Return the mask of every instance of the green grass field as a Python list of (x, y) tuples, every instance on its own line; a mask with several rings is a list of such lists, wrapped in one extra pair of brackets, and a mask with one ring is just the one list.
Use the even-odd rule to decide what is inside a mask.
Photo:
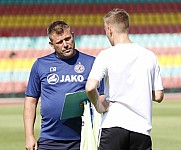
[(153, 150), (181, 150), (181, 101), (163, 101), (163, 102), (159, 104), (155, 103), (153, 106), (153, 123), (152, 134), (153, 146)]
[[(153, 150), (181, 150), (181, 101), (165, 101), (160, 104), (156, 103), (153, 104), (153, 127), (152, 132)], [(24, 150), (25, 148), (25, 140), (23, 124), (23, 107), (24, 106), (21, 105), (17, 106), (0, 106), (0, 150)], [(39, 134), (40, 122), (40, 118), (38, 115), (37, 120), (37, 121), (35, 125), (35, 134), (38, 139)], [(39, 110), (38, 113), (36, 114), (39, 114)]]

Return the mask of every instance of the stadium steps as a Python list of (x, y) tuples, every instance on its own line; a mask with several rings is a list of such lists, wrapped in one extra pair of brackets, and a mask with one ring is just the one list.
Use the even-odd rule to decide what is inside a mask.
[(180, 10), (181, 4), (180, 2), (173, 2), (168, 1), (147, 3), (148, 2), (140, 3), (135, 3), (133, 6), (132, 3), (121, 3), (103, 2), (99, 4), (93, 3), (78, 3), (78, 0), (76, 5), (72, 4), (64, 4), (60, 5), (52, 3), (53, 4), (48, 5), (45, 3), (39, 1), (39, 4), (29, 4), (28, 5), (29, 1), (23, 1), (23, 5), (20, 4), (14, 5), (10, 3), (9, 5), (5, 4), (0, 5), (0, 14), (1, 18), (0, 27), (0, 35), (5, 37), (12, 36), (46, 36), (46, 29), (50, 22), (61, 19), (66, 21), (75, 29), (77, 35), (90, 34), (105, 34), (103, 27), (103, 22), (102, 18), (105, 13), (113, 8), (118, 7), (122, 8), (126, 10), (130, 13), (131, 21), (131, 27), (130, 34), (157, 33), (175, 33), (180, 32), (181, 18), (181, 14)]
[(23, 4), (21, 5), (26, 4), (87, 4), (87, 3), (89, 4), (94, 3), (98, 4), (103, 3), (132, 3), (159, 3), (176, 2), (180, 2), (180, 0), (100, 0), (102, 1), (98, 0), (65, 0), (67, 1), (63, 0), (37, 0), (39, 1), (35, 0), (22, 0), (24, 1), (20, 0), (1, 0), (0, 3), (1, 4)]
[(181, 4), (181, 3), (174, 2), (170, 3), (143, 3), (135, 3), (134, 5), (131, 3), (120, 3), (116, 2), (118, 3), (105, 3), (97, 4), (93, 3), (87, 4), (76, 4), (78, 5), (70, 4), (61, 4), (63, 5), (52, 4), (46, 5), (48, 4), (28, 4), (20, 5), (22, 4), (16, 5), (12, 4), (6, 5), (0, 5), (0, 15), (23, 15), (42, 14), (91, 14), (104, 14), (110, 10), (114, 8), (120, 8), (124, 9), (130, 13), (160, 13), (167, 12), (167, 13), (171, 12), (176, 13), (176, 12), (180, 12)]
[(0, 82), (0, 87), (3, 87), (1, 88), (0, 89), (0, 94), (4, 94), (17, 93), (24, 93), (27, 85), (27, 82), (14, 82), (10, 81), (8, 82)]
[(9, 50), (1, 50), (0, 53), (0, 59), (4, 59), (13, 58), (15, 59), (20, 58), (36, 58), (44, 56), (53, 52), (55, 50), (50, 49), (48, 50), (17, 50), (13, 51)]

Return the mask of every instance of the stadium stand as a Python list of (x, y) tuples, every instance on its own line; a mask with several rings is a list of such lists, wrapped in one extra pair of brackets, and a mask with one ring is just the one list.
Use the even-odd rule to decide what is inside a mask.
[[(0, 34), (6, 36), (46, 36), (46, 28), (51, 21), (61, 18), (65, 20), (70, 23), (73, 28), (76, 28), (77, 35), (88, 34), (104, 34), (104, 30), (102, 28), (102, 17), (104, 13), (115, 7), (120, 7), (126, 10), (130, 13), (132, 26), (131, 27), (131, 33), (135, 34), (152, 33), (175, 33), (180, 32), (179, 25), (181, 25), (181, 18), (180, 20), (181, 13), (179, 8), (181, 8), (181, 3), (150, 3), (137, 3), (133, 5), (132, 3), (111, 3), (96, 4), (92, 3), (84, 4), (79, 3), (75, 4), (64, 4), (60, 5), (54, 4), (34, 4), (30, 5), (27, 0), (27, 4), (21, 5), (22, 4), (12, 5), (14, 4), (9, 5), (5, 4), (0, 6), (0, 13), (2, 20), (0, 24)], [(81, 30), (82, 27), (85, 28)]]
[(83, 52), (95, 56), (102, 50), (110, 46), (105, 34), (103, 27), (103, 22), (102, 18), (106, 12), (117, 7), (122, 8), (129, 12), (131, 19), (130, 37), (134, 43), (135, 42), (148, 48), (157, 55), (161, 66), (161, 71), (163, 78), (164, 87), (170, 91), (181, 91), (181, 22), (181, 0), (112, 0), (69, 0), (65, 1), (61, 0), (0, 0), (0, 15), (1, 19), (0, 26), (0, 90), (0, 96), (11, 94), (19, 95), (19, 93), (24, 93), (29, 75), (30, 69), (35, 59), (50, 53), (53, 51), (48, 44), (48, 39), (46, 33), (46, 29), (50, 22), (61, 19), (64, 20), (70, 24), (75, 32), (75, 37), (76, 47)]

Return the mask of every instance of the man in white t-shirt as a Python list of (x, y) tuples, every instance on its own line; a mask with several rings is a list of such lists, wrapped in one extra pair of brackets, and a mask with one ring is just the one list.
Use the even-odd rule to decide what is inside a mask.
[[(132, 43), (129, 38), (129, 15), (124, 9), (112, 9), (104, 18), (104, 26), (106, 34), (112, 46), (112, 47), (102, 51), (99, 54), (96, 58), (89, 76), (86, 86), (86, 91), (90, 100), (94, 105), (96, 109), (99, 113), (103, 113), (101, 129), (101, 135), (100, 139), (99, 150), (152, 150), (152, 144), (150, 134), (152, 126), (152, 101), (161, 102), (164, 96), (162, 81), (158, 61), (154, 53), (135, 43)], [(99, 96), (97, 89), (102, 78), (104, 78), (105, 90), (105, 98)]]

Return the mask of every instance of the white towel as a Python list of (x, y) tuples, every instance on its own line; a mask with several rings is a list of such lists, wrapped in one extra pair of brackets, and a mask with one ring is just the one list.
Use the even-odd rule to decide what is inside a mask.
[(99, 133), (101, 121), (101, 114), (98, 113), (95, 109), (93, 105), (91, 105), (93, 110), (93, 112), (92, 123), (91, 120), (90, 103), (86, 103), (85, 101), (84, 106), (84, 113), (82, 117), (83, 125), (82, 124), (81, 139), (80, 150), (96, 150), (98, 149), (98, 145)]

